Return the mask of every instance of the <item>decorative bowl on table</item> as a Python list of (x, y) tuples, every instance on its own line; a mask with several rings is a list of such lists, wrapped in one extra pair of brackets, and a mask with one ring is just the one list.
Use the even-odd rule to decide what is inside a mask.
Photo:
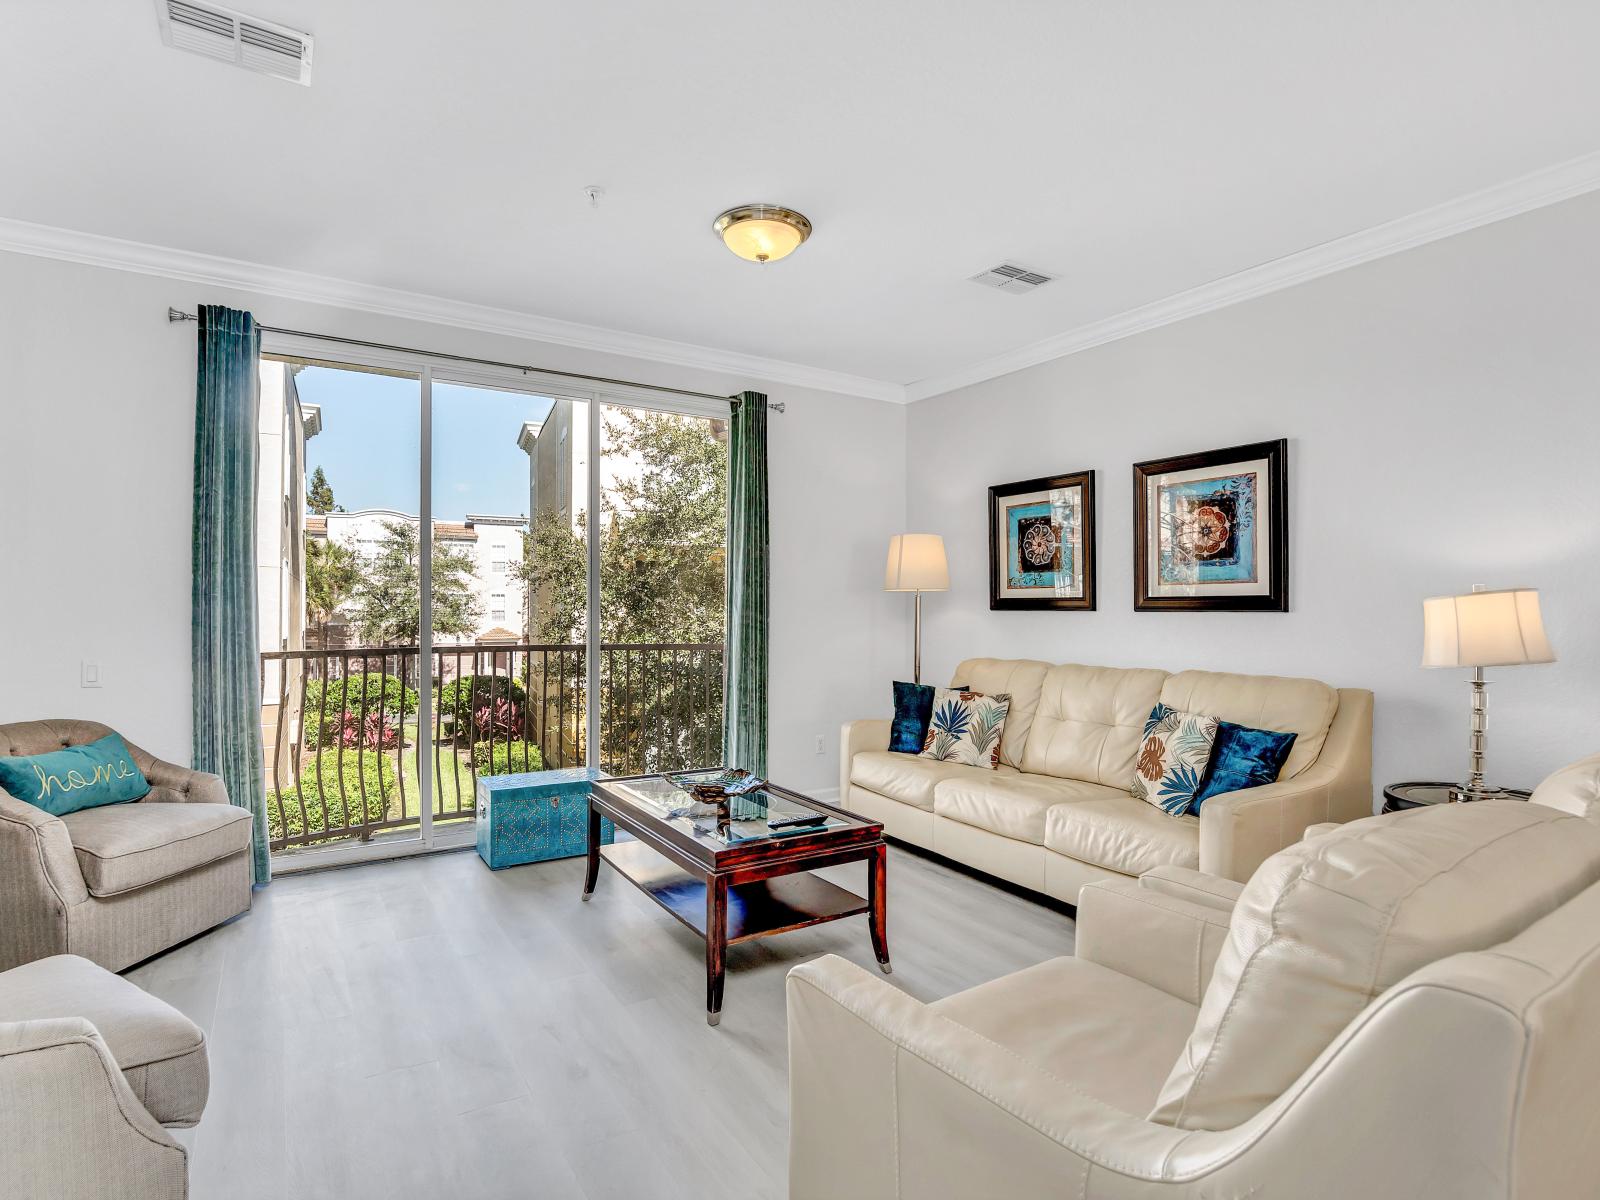
[(724, 804), (731, 799), (748, 793), (764, 786), (765, 780), (743, 769), (730, 768), (714, 773), (691, 773), (665, 776), (670, 783), (689, 794), (698, 802), (709, 804)]

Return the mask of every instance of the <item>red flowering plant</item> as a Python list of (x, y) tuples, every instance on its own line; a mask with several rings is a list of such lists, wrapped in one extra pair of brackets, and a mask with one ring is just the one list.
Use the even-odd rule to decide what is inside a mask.
[(345, 712), (337, 733), (338, 744), (346, 748), (398, 749), (401, 744), (401, 731), (398, 719), (383, 719), (378, 712), (368, 712), (364, 719), (357, 713)]

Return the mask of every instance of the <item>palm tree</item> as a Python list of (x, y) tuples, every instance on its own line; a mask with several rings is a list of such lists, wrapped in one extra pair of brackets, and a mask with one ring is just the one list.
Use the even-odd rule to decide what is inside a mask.
[(319, 645), (326, 648), (328, 627), (342, 605), (351, 597), (360, 581), (361, 574), (357, 556), (346, 546), (327, 540), (306, 538), (306, 610), (308, 619), (317, 631)]

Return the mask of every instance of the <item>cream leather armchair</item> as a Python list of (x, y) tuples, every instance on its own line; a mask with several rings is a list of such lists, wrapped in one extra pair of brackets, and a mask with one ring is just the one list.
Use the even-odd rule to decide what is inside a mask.
[(1595, 1194), (1600, 1144), (1592, 1135), (1593, 1086), (1600, 1064), (1600, 825), (1594, 821), (1600, 760), (1536, 804), (1503, 801), (1421, 809), (1340, 825), (1275, 854), (1245, 886), (1176, 870), (1083, 888), (1077, 952), (928, 1005), (832, 955), (793, 969), (788, 981), (791, 1082), (790, 1196), (795, 1200), (900, 1197), (929, 1200), (1027, 1196), (1346, 1199), (1563, 1200)]

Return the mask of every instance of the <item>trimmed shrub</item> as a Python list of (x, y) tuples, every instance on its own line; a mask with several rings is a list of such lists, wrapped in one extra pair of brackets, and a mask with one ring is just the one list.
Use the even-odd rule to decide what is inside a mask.
[(442, 719), (458, 743), (465, 743), (476, 733), (486, 733), (491, 727), (499, 731), (521, 728), (526, 702), (526, 690), (515, 678), (499, 675), (465, 675), (440, 689), (438, 702)]
[(491, 704), (491, 694), (494, 702), (508, 701), (520, 708), (526, 703), (526, 693), (521, 683), (513, 677), (502, 675), (463, 675), (439, 690), (439, 705), (447, 717), (457, 712), (464, 713), (470, 708), (477, 708)]
[(481, 776), (495, 776), (544, 770), (544, 765), (541, 750), (536, 744), (524, 740), (512, 739), (509, 743), (499, 740), (478, 742), (472, 748), (472, 758), (477, 774)]
[[(337, 745), (342, 740), (346, 747), (364, 744), (376, 747), (381, 737), (386, 745), (393, 745), (399, 733), (379, 733), (377, 716), (381, 708), (384, 724), (397, 731), (404, 717), (416, 714), (419, 695), (396, 676), (374, 672), (354, 674), (325, 684), (323, 680), (313, 680), (307, 685), (303, 724), (308, 749)], [(363, 705), (367, 711), (368, 737), (362, 738), (360, 730)], [(326, 689), (326, 711), (324, 715), (324, 693)]]
[(306, 831), (314, 834), (361, 825), (364, 784), (367, 822), (375, 824), (385, 819), (390, 803), (400, 795), (393, 756), (370, 750), (344, 750), (341, 772), (339, 749), (332, 747), (304, 756), (299, 787), (268, 794), (268, 821), (270, 838), (297, 837)]

